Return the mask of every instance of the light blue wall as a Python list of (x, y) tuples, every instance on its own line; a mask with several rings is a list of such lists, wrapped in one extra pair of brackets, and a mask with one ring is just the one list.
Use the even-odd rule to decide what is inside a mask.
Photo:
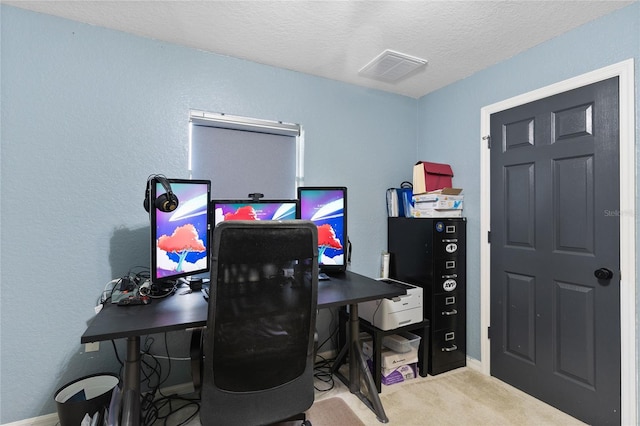
[[(640, 3), (636, 3), (577, 29), (426, 96), (419, 100), (417, 154), (419, 159), (450, 163), (455, 173), (454, 186), (464, 187), (465, 199), (465, 214), (468, 219), (468, 304), (467, 317), (468, 355), (480, 360), (480, 198), (487, 194), (480, 186), (480, 111), (482, 107), (606, 66), (634, 57), (636, 88), (640, 79)], [(638, 115), (638, 95), (636, 90), (636, 127), (640, 122)]]
[[(386, 247), (385, 189), (411, 177), (411, 166), (417, 158), (451, 163), (455, 173), (454, 183), (465, 189), (465, 212), (469, 221), (468, 274), (468, 354), (480, 359), (479, 209), (480, 205), (480, 107), (632, 57), (636, 58), (636, 83), (640, 58), (640, 4), (634, 4), (416, 101), (412, 99), (162, 43), (0, 5), (0, 143), (0, 243), (0, 424), (56, 411), (51, 397), (59, 386), (82, 375), (100, 371), (118, 371), (110, 343), (102, 342), (100, 351), (86, 354), (79, 341), (106, 281), (124, 274), (130, 266), (147, 263), (148, 220), (141, 205), (147, 175), (157, 173), (187, 178), (187, 113), (192, 109), (301, 123), (306, 131), (305, 183), (349, 186), (350, 238), (354, 245), (352, 270), (369, 275), (377, 275), (380, 251)], [(174, 384), (189, 380), (185, 369), (175, 367)], [(186, 337), (174, 332), (169, 336), (177, 352)]]
[[(1, 5), (1, 276), (1, 387), (0, 424), (55, 412), (52, 396), (58, 387), (82, 375), (102, 371), (118, 371), (110, 342), (102, 342), (100, 351), (86, 354), (79, 340), (93, 314), (94, 303), (109, 280), (124, 275), (129, 267), (148, 264), (148, 222), (142, 203), (147, 176), (160, 172), (172, 177), (187, 177), (187, 110), (192, 109), (300, 123), (305, 130), (305, 185), (346, 185), (349, 189), (349, 232), (354, 247), (352, 266), (353, 271), (375, 276), (379, 270), (380, 253), (386, 246), (385, 189), (404, 181), (415, 157), (417, 100), (150, 40)], [(187, 356), (185, 345), (176, 345), (174, 356)], [(172, 378), (176, 384), (190, 379), (184, 367), (181, 376)], [(157, 352), (164, 352), (160, 335)], [(170, 339), (184, 339), (176, 332)]]

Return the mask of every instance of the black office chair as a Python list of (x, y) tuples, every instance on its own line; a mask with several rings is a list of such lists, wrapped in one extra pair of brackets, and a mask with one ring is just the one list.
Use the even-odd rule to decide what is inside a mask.
[(292, 420), (297, 416), (307, 424), (304, 413), (314, 402), (313, 368), (314, 360), (314, 337), (317, 303), (318, 270), (317, 227), (309, 221), (292, 220), (288, 221), (226, 221), (214, 227), (208, 320), (204, 338), (204, 358), (200, 416), (202, 425), (263, 425)]

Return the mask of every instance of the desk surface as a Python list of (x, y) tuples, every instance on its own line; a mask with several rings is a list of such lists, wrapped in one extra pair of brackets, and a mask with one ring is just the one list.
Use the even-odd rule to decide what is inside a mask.
[[(154, 299), (150, 305), (126, 306), (108, 305), (94, 318), (81, 338), (81, 343), (85, 343), (123, 338), (206, 326), (208, 311), (208, 303), (200, 292), (187, 293), (188, 288), (178, 288), (174, 295), (161, 299)], [(347, 272), (318, 283), (318, 308), (336, 307), (406, 294), (404, 290), (383, 281), (379, 281), (348, 271)]]

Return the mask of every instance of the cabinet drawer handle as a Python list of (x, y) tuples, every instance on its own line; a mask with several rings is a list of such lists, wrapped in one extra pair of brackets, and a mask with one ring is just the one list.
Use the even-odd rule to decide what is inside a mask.
[(455, 344), (450, 347), (443, 347), (441, 350), (444, 352), (449, 352), (457, 350), (457, 344), (456, 346)]
[(449, 311), (442, 311), (442, 315), (445, 316), (456, 315), (458, 313), (456, 309), (453, 309)]

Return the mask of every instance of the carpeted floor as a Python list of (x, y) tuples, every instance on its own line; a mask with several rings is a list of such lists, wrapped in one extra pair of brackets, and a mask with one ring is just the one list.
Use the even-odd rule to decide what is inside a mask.
[[(435, 376), (421, 377), (402, 383), (382, 387), (381, 400), (389, 421), (388, 425), (405, 426), (424, 426), (428, 425), (447, 426), (485, 425), (498, 426), (563, 426), (584, 425), (584, 423), (492, 377), (486, 376), (468, 367), (464, 367)], [(323, 392), (317, 391), (314, 405), (306, 414), (314, 426), (377, 426), (382, 424), (377, 419), (375, 414), (371, 411), (336, 378), (332, 389)], [(185, 423), (180, 420), (186, 417), (179, 414), (166, 423), (156, 422), (170, 426), (182, 424), (189, 426), (200, 426), (200, 422), (197, 418)], [(319, 382), (316, 386), (326, 388), (328, 384)]]
[[(585, 425), (576, 419), (494, 378), (465, 367), (435, 376), (421, 377), (402, 383), (382, 387), (381, 400), (389, 421), (388, 425), (409, 426), (418, 426), (433, 425), (444, 426), (481, 425), (556, 426)], [(355, 396), (350, 393), (340, 382), (337, 387), (322, 397), (342, 397), (366, 426), (381, 425), (376, 416)]]

